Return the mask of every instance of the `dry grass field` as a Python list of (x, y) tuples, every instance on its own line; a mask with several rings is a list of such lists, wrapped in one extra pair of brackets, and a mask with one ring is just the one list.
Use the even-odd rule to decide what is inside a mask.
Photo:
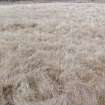
[(0, 105), (105, 105), (105, 4), (87, 3), (88, 4), (82, 3), (83, 4), (75, 3), (40, 3), (41, 4), (35, 3), (37, 4), (28, 4), (4, 5), (0, 5)]
[(70, 2), (75, 3), (73, 2), (80, 3), (86, 3), (90, 2), (93, 3), (91, 2), (95, 3), (93, 2), (100, 3), (105, 3), (105, 0), (0, 0), (0, 4), (10, 3), (8, 4), (15, 3), (50, 3), (55, 2), (53, 3), (58, 2), (65, 2), (63, 3), (67, 2), (66, 3)]

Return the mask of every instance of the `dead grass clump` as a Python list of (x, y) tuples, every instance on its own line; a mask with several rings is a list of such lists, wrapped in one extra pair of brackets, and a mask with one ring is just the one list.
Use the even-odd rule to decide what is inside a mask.
[(59, 78), (62, 72), (63, 71), (58, 68), (52, 67), (50, 67), (46, 69), (48, 75), (51, 79), (52, 81), (59, 82)]
[(37, 102), (44, 101), (51, 98), (55, 96), (57, 96), (58, 92), (57, 93), (57, 88), (55, 86), (57, 85), (53, 85), (55, 84), (49, 80), (51, 79), (47, 76), (47, 74), (42, 71), (43, 72), (36, 71), (38, 72), (34, 72), (28, 73), (22, 78), (17, 82), (15, 88), (16, 86), (15, 95), (16, 95), (15, 98), (16, 100), (20, 100), (21, 103), (23, 101), (21, 100), (28, 102)]
[(0, 30), (3, 31), (15, 31), (24, 29), (29, 28), (35, 28), (37, 25), (37, 23), (29, 24), (24, 24), (14, 23), (16, 24), (11, 24), (3, 27), (1, 26)]
[(14, 104), (13, 95), (13, 85), (6, 85), (5, 87), (4, 85), (2, 92), (5, 102), (6, 102), (5, 105), (16, 105)]
[(103, 94), (99, 94), (98, 99), (98, 105), (105, 105), (105, 92), (101, 93)]
[(61, 77), (61, 76), (64, 71), (61, 67), (57, 66), (59, 67), (55, 66), (53, 66), (49, 65), (51, 66), (47, 67), (45, 71), (48, 76), (50, 80), (51, 82), (52, 80), (52, 82), (56, 87), (59, 95), (61, 95), (63, 91), (64, 86), (63, 82), (60, 77)]
[[(44, 96), (40, 94), (39, 87), (39, 85), (38, 80), (33, 77), (30, 77), (30, 75), (27, 79), (29, 84), (29, 88), (33, 90), (31, 91), (33, 91), (35, 100), (44, 100)], [(32, 101), (32, 99), (29, 100)]]
[(99, 96), (98, 103), (98, 105), (105, 105), (105, 96)]

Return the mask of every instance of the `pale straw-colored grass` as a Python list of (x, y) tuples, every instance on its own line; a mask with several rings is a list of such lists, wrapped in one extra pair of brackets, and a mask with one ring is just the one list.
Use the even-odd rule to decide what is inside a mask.
[(44, 4), (43, 3), (39, 4), (27, 4), (25, 5), (21, 4), (0, 6), (0, 105), (105, 105), (105, 4), (93, 4), (89, 3), (85, 4), (73, 3), (69, 4), (65, 3), (48, 3)]

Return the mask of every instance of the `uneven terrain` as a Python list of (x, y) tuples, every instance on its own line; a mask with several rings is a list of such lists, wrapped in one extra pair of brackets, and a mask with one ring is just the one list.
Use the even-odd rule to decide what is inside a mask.
[(81, 3), (83, 4), (75, 3), (41, 3), (39, 4), (31, 4), (1, 5), (0, 8), (0, 105), (105, 105), (105, 4), (101, 4)]

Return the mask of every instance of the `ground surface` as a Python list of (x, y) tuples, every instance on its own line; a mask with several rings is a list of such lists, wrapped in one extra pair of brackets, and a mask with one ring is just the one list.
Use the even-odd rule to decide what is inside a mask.
[(25, 5), (21, 4), (0, 6), (0, 105), (105, 105), (105, 4), (92, 4), (90, 3), (86, 4), (70, 3), (72, 4), (60, 3), (56, 3), (48, 4), (50, 3), (42, 4), (29, 4)]
[(15, 3), (19, 4), (24, 3), (24, 4), (33, 3), (53, 3), (57, 2), (64, 3), (105, 3), (105, 0), (0, 0), (0, 4), (17, 4)]

